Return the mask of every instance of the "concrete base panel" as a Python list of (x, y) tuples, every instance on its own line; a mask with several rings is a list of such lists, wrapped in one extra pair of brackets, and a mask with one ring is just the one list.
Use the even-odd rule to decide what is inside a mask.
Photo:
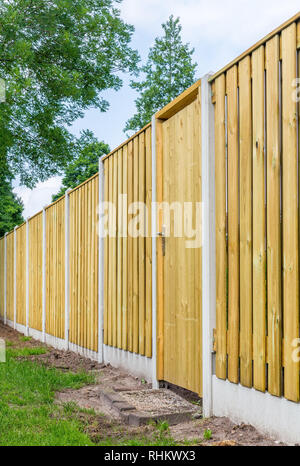
[[(60, 350), (67, 350), (67, 344), (65, 340), (48, 334), (46, 332), (45, 337), (42, 332), (34, 329), (29, 328), (27, 333), (26, 326), (17, 323), (15, 329), (19, 332), (30, 336), (36, 340), (47, 344), (48, 345)], [(85, 357), (93, 360), (98, 362), (98, 353), (94, 351), (81, 347), (75, 344), (69, 342), (69, 350), (79, 354)], [(14, 321), (7, 320), (6, 324), (14, 329)]]
[(227, 417), (236, 423), (243, 423), (250, 424), (263, 434), (265, 434), (277, 440), (290, 444), (300, 443), (300, 404), (294, 403), (283, 398), (278, 398), (267, 393), (263, 393), (256, 390), (247, 388), (221, 380), (213, 375), (213, 415), (220, 417)]
[(104, 361), (105, 364), (111, 364), (113, 367), (122, 369), (133, 375), (137, 377), (144, 378), (148, 382), (152, 383), (152, 367), (153, 361), (149, 358), (122, 350), (105, 345), (103, 351)]

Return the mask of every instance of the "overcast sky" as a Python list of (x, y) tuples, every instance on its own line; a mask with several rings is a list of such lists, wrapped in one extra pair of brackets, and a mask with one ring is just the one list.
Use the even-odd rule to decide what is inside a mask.
[[(119, 6), (121, 10), (123, 19), (127, 22), (134, 25), (135, 29), (132, 46), (138, 50), (143, 60), (147, 58), (148, 49), (153, 45), (155, 37), (162, 34), (161, 25), (172, 14), (180, 17), (183, 29), (182, 34), (183, 40), (195, 48), (194, 60), (198, 63), (197, 79), (210, 71), (217, 71), (252, 45), (299, 11), (299, 0), (159, 0), (124, 0)], [(133, 115), (135, 111), (134, 101), (137, 95), (129, 86), (129, 79), (125, 76), (123, 88), (117, 92), (106, 92), (102, 94), (110, 103), (110, 110), (104, 114), (96, 110), (91, 110), (86, 113), (85, 117), (74, 124), (71, 130), (78, 136), (83, 129), (91, 129), (98, 138), (108, 143), (112, 149), (124, 141), (126, 137), (123, 131), (127, 119)], [(24, 217), (31, 216), (45, 205), (50, 204), (52, 194), (58, 191), (60, 184), (60, 177), (54, 177), (43, 183), (39, 183), (33, 191), (20, 187), (16, 187), (15, 192), (22, 197), (25, 205)]]

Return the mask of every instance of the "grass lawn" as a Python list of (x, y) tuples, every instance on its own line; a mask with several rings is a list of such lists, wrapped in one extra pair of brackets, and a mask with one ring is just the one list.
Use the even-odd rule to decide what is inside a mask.
[(88, 435), (90, 425), (96, 426), (99, 415), (93, 412), (81, 409), (74, 403), (59, 405), (54, 402), (55, 392), (68, 388), (75, 389), (94, 382), (94, 376), (85, 372), (79, 373), (63, 372), (55, 368), (44, 367), (37, 362), (25, 359), (29, 356), (43, 353), (47, 349), (40, 347), (15, 349), (8, 343), (6, 363), (0, 363), (0, 446), (46, 446), (99, 445), (175, 445), (175, 441), (170, 437), (167, 423), (163, 423), (155, 428), (147, 437), (126, 435), (126, 431), (119, 436), (119, 432), (112, 436), (108, 433), (108, 438), (95, 440), (92, 436)]

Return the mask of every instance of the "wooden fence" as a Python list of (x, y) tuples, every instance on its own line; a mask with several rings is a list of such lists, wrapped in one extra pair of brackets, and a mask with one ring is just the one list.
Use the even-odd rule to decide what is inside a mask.
[[(98, 353), (98, 296), (99, 242), (98, 229), (99, 173), (66, 194), (67, 195), (50, 205), (0, 240), (0, 316), (17, 326), (35, 330), (93, 352)], [(150, 358), (152, 354), (152, 293), (151, 280), (152, 268), (151, 211), (152, 189), (151, 166), (151, 124), (109, 155), (104, 161), (105, 181), (105, 201), (115, 202), (116, 217), (109, 217), (109, 223), (116, 225), (116, 236), (105, 240), (105, 294), (104, 343), (115, 348), (124, 349)], [(127, 206), (136, 201), (146, 203), (148, 211), (147, 222), (147, 237), (139, 238), (127, 237), (127, 229), (137, 212), (127, 215)], [(66, 243), (68, 248), (68, 263), (66, 263)], [(126, 194), (126, 204), (121, 204)], [(4, 280), (6, 262), (6, 286)]]
[[(218, 378), (248, 387), (296, 402), (300, 401), (300, 371), (298, 353), (300, 331), (299, 310), (299, 248), (300, 222), (299, 139), (300, 109), (296, 99), (296, 78), (300, 78), (300, 14), (272, 33), (210, 79), (215, 117), (214, 131), (215, 135), (216, 295), (216, 327), (215, 331), (216, 373)], [(158, 376), (201, 392), (201, 356), (195, 359), (195, 351), (201, 354), (202, 299), (201, 272), (202, 251), (171, 250), (173, 240), (169, 241), (169, 249), (158, 247), (157, 255), (157, 303), (152, 304), (152, 249), (151, 226), (152, 176), (152, 129), (150, 124), (104, 158), (104, 201), (114, 204), (115, 210), (109, 211), (107, 225), (110, 235), (104, 239), (104, 295), (103, 338), (105, 345), (152, 358), (155, 353), (152, 344), (152, 313), (158, 304), (157, 320)], [(0, 316), (12, 322), (57, 338), (96, 353), (100, 351), (99, 344), (99, 258), (98, 224), (99, 174), (92, 177), (0, 240)], [(181, 201), (189, 201), (190, 191), (194, 193), (193, 201), (202, 199), (201, 158), (201, 125), (202, 105), (199, 92), (202, 85), (197, 83), (156, 115), (156, 127), (157, 199), (168, 201), (168, 186), (180, 185)], [(183, 264), (193, 265), (192, 275), (182, 266), (178, 266), (175, 282), (179, 284), (173, 294), (173, 260), (180, 252)], [(164, 346), (171, 323), (184, 342), (174, 350), (174, 339)], [(189, 326), (184, 332), (175, 304), (183, 309)], [(183, 375), (183, 365), (178, 361), (183, 354), (181, 348), (189, 348), (186, 354), (188, 376)], [(143, 220), (140, 206), (127, 210), (133, 202), (146, 204), (147, 209)], [(190, 305), (184, 294), (183, 285), (193, 296), (194, 304)], [(144, 236), (128, 234), (130, 228), (139, 231), (144, 223)], [(212, 126), (206, 122), (206, 137), (211, 134)], [(177, 153), (177, 168), (171, 165)], [(157, 242), (160, 246), (164, 244), (160, 227), (161, 237)], [(170, 374), (171, 363), (177, 378)], [(192, 370), (200, 372), (193, 378)], [(205, 316), (211, 310), (203, 309)], [(137, 210), (140, 218), (136, 224)]]
[[(105, 239), (104, 288), (105, 292), (104, 305), (104, 343), (108, 345), (149, 357), (152, 355), (152, 288), (151, 284), (152, 268), (151, 205), (152, 196), (151, 155), (151, 126), (149, 125), (111, 154), (104, 161), (105, 191), (105, 201), (112, 203), (116, 208), (114, 212), (109, 212), (108, 225), (112, 234)], [(132, 203), (136, 203), (136, 210), (142, 202), (139, 214), (142, 224), (133, 224), (133, 217), (139, 211), (127, 209)], [(145, 229), (142, 236), (127, 234), (130, 227), (139, 232), (143, 227), (143, 223)], [(147, 210), (144, 217), (143, 207), (145, 204)]]
[(212, 78), (213, 100), (215, 107), (215, 161), (216, 205), (216, 286), (217, 290), (216, 369), (218, 377), (279, 396), (283, 395), (290, 400), (299, 402), (299, 362), (292, 356), (298, 344), (299, 332), (299, 148), (297, 142), (299, 135), (299, 108), (296, 102), (296, 78), (300, 76), (300, 23), (293, 22), (286, 27), (276, 32)]

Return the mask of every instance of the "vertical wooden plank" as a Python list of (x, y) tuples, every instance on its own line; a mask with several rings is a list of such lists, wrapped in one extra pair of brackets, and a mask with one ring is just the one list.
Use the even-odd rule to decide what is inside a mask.
[(99, 289), (98, 285), (99, 281), (99, 255), (100, 253), (99, 248), (98, 227), (99, 223), (97, 214), (99, 206), (99, 173), (94, 182), (94, 202), (93, 206), (94, 212), (94, 221), (93, 225), (94, 239), (94, 251), (92, 251), (94, 258), (94, 267), (95, 271), (94, 278), (94, 311), (95, 321), (94, 344), (94, 350), (100, 353), (99, 342), (99, 302), (98, 295)]
[[(133, 351), (137, 354), (139, 351), (139, 278), (138, 274), (139, 266), (139, 238), (134, 237), (133, 240)], [(138, 202), (139, 194), (139, 150), (138, 137), (136, 137), (133, 143), (134, 147), (133, 162), (133, 199), (136, 204)]]
[[(196, 391), (195, 375), (195, 362), (199, 357), (199, 350), (198, 341), (199, 333), (198, 329), (199, 317), (196, 312), (195, 305), (195, 259), (197, 254), (197, 250), (192, 248), (187, 248), (188, 236), (188, 232), (186, 230), (183, 247), (183, 253), (185, 257), (185, 265), (186, 269), (185, 274), (187, 278), (185, 291), (186, 295), (185, 301), (187, 305), (185, 309), (186, 320), (185, 324), (187, 332), (187, 342), (186, 361), (185, 361), (187, 372), (187, 386)], [(186, 152), (185, 158), (183, 159), (186, 164), (186, 173), (185, 186), (184, 201), (188, 203), (192, 203), (192, 210), (191, 208), (192, 219), (189, 220), (189, 215), (185, 215), (185, 223), (190, 223), (191, 229), (195, 224), (195, 216), (196, 212), (195, 205), (195, 185), (192, 181), (198, 166), (194, 161), (194, 107), (192, 103), (185, 108), (185, 122), (183, 138), (183, 142)], [(188, 356), (194, 354), (193, 358)]]
[[(175, 308), (177, 284), (176, 283), (176, 273), (174, 265), (175, 259), (175, 250), (174, 225), (171, 221), (170, 228), (170, 234), (166, 241), (168, 241), (168, 251), (173, 251), (173, 254), (167, 254), (163, 259), (163, 281), (164, 285), (163, 294), (163, 329), (164, 351), (164, 380), (170, 381), (174, 379), (176, 371), (176, 351), (177, 347), (176, 340), (175, 324), (176, 306)], [(163, 201), (171, 204), (176, 195), (175, 190), (178, 184), (173, 182), (178, 172), (176, 163), (177, 159), (175, 155), (175, 122), (176, 116), (174, 116), (164, 122), (162, 126), (162, 156), (163, 174), (162, 179)], [(161, 255), (162, 246), (160, 237), (157, 242), (157, 252)], [(174, 283), (174, 289), (171, 289), (169, 283)], [(167, 222), (162, 218), (162, 224)], [(162, 226), (158, 231), (162, 232)], [(172, 166), (172, 171), (169, 167)]]
[(112, 241), (112, 279), (111, 277), (112, 283), (112, 346), (117, 347), (117, 227), (116, 229), (118, 216), (117, 203), (118, 175), (117, 152), (112, 156), (113, 164), (112, 192), (112, 198), (113, 204), (115, 208), (114, 219), (114, 229)]
[[(107, 345), (108, 343), (108, 306), (109, 298), (108, 294), (109, 286), (109, 241), (108, 232), (107, 233), (104, 239), (104, 325), (104, 344)], [(110, 176), (109, 167), (109, 163), (108, 159), (104, 159), (104, 199), (105, 203), (109, 203), (109, 182)], [(109, 224), (109, 219), (107, 216), (107, 222), (105, 228), (108, 230)], [(108, 212), (105, 213), (108, 215)]]
[(229, 335), (228, 342), (228, 378), (232, 383), (239, 383), (239, 160), (238, 137), (238, 111), (237, 66), (235, 65), (226, 74), (227, 101), (228, 123), (228, 331)]
[[(161, 239), (157, 239), (157, 244), (157, 342), (153, 342), (157, 344), (157, 380), (164, 380), (164, 281), (164, 270), (161, 243)], [(157, 203), (163, 202), (163, 124), (162, 120), (156, 120), (156, 196)], [(156, 231), (158, 232), (162, 231), (162, 214), (160, 210), (157, 220), (157, 226)]]
[(293, 359), (292, 354), (294, 350), (293, 341), (299, 337), (299, 262), (298, 214), (298, 177), (297, 154), (297, 108), (294, 93), (293, 83), (297, 76), (296, 65), (296, 24), (294, 23), (282, 32), (282, 133), (283, 151), (282, 155), (283, 161), (283, 298), (284, 348), (285, 357), (284, 388), (284, 394), (287, 399), (294, 401), (299, 401), (299, 362)]
[(4, 260), (5, 262), (4, 253), (4, 238), (1, 238), (0, 241), (0, 315), (3, 320), (4, 317)]
[(122, 157), (123, 153), (122, 149), (117, 152), (118, 176), (118, 185), (117, 190), (118, 196), (117, 200), (118, 210), (118, 217), (117, 240), (117, 346), (120, 350), (122, 347), (122, 258), (123, 260), (122, 251), (122, 240), (121, 236), (122, 220), (123, 211), (121, 203), (122, 185), (123, 178), (122, 169)]
[(279, 126), (280, 122), (279, 109), (279, 55), (280, 51), (279, 36), (275, 36), (272, 40), (268, 41), (266, 45), (266, 78), (267, 106), (266, 110), (267, 128), (267, 261), (268, 317), (268, 390), (271, 394), (281, 396), (281, 348), (282, 334), (281, 330), (282, 326), (281, 291), (281, 240), (280, 207), (281, 200), (280, 187), (281, 166), (280, 157), (280, 141)]
[(264, 45), (252, 53), (252, 80), (253, 104), (252, 108), (253, 120), (253, 136), (252, 141), (253, 149), (253, 370), (253, 382), (254, 388), (261, 391), (265, 391), (266, 385), (266, 248), (265, 237), (266, 233), (265, 204), (265, 170), (264, 137), (265, 128), (264, 121), (264, 107), (265, 105), (264, 86), (265, 52)]
[(146, 340), (145, 353), (148, 358), (152, 358), (152, 249), (151, 226), (151, 213), (152, 191), (152, 161), (151, 138), (151, 128), (146, 130), (146, 198), (147, 220), (146, 254), (145, 252), (146, 264), (146, 293), (145, 297), (146, 307), (146, 317), (145, 328)]
[[(122, 244), (123, 259), (122, 272), (123, 287), (122, 300), (122, 346), (123, 350), (127, 350), (128, 338), (127, 339), (128, 323), (127, 293), (128, 291), (127, 268), (127, 264), (128, 230), (127, 226), (128, 218), (128, 197), (124, 197), (123, 212), (122, 235), (123, 233)], [(128, 168), (128, 147), (126, 144), (123, 149), (123, 161), (122, 184), (123, 182), (122, 190), (123, 194), (127, 196), (128, 194), (128, 187), (127, 183), (128, 173), (127, 166)]]
[(240, 376), (241, 384), (247, 387), (252, 387), (252, 110), (251, 87), (251, 64), (250, 57), (248, 56), (239, 63), (240, 129)]
[(217, 327), (216, 342), (217, 347), (216, 362), (216, 373), (217, 377), (225, 380), (227, 375), (226, 360), (226, 331), (227, 327), (226, 322), (226, 274), (227, 262), (226, 239), (226, 169), (225, 126), (225, 75), (223, 74), (215, 80), (215, 169), (216, 199), (216, 257), (218, 258), (216, 264), (216, 323)]
[[(139, 245), (138, 247), (139, 255), (138, 260), (139, 264), (138, 269), (139, 291), (138, 299), (139, 299), (139, 355), (145, 355), (145, 231), (141, 231), (145, 229), (145, 224), (139, 227), (140, 232), (138, 240)], [(139, 136), (139, 165), (138, 169), (139, 175), (139, 192), (138, 197), (141, 207), (143, 204), (143, 211), (139, 210), (139, 214), (143, 219), (145, 211), (144, 209), (145, 203), (145, 134), (143, 131)], [(144, 218), (144, 224), (146, 219)]]
[[(113, 328), (112, 330), (113, 322), (112, 318), (113, 310), (113, 283), (115, 280), (114, 271), (113, 250), (114, 238), (112, 237), (114, 228), (114, 216), (111, 208), (110, 207), (109, 218), (109, 236), (108, 240), (109, 244), (109, 269), (108, 292), (108, 345), (112, 347), (113, 339), (112, 341)], [(111, 207), (113, 207), (113, 175), (114, 177), (113, 168), (113, 164), (114, 160), (112, 155), (108, 160), (109, 182), (109, 202), (111, 203)]]
[[(128, 291), (127, 298), (128, 318), (127, 327), (128, 325), (127, 349), (132, 352), (133, 350), (133, 239), (129, 227), (132, 217), (128, 212), (128, 248), (127, 269)], [(128, 208), (130, 207), (133, 201), (133, 143), (131, 140), (128, 145), (128, 171), (127, 176), (128, 184), (127, 182), (128, 190)]]
[[(196, 327), (194, 336), (195, 340), (195, 354), (196, 354), (194, 367), (195, 375), (195, 386), (194, 390), (202, 397), (203, 390), (202, 387), (202, 309), (202, 247), (200, 247), (195, 250), (195, 281), (194, 294)], [(202, 132), (201, 87), (200, 85), (198, 92), (198, 97), (194, 104), (194, 113), (193, 120), (194, 129), (193, 142), (193, 155), (194, 163), (193, 178), (194, 190), (193, 199), (194, 203), (202, 202), (202, 141), (201, 134)], [(202, 236), (202, 212), (199, 226), (201, 229), (201, 238)], [(194, 216), (198, 215), (197, 211)]]
[(72, 337), (73, 309), (74, 284), (74, 255), (75, 257), (74, 250), (74, 208), (72, 192), (69, 196), (69, 206), (70, 224), (69, 228), (70, 236), (70, 241), (69, 245), (70, 255), (70, 295), (69, 302), (70, 300), (69, 327), (69, 343)]

